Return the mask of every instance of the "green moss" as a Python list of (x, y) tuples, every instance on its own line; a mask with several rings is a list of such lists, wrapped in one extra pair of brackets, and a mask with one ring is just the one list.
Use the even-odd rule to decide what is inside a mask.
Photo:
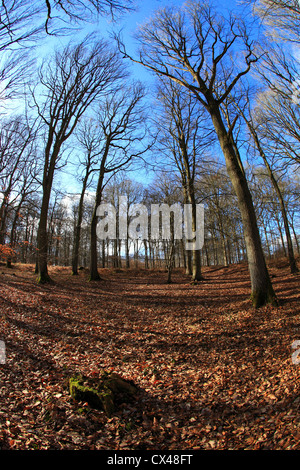
[(69, 390), (72, 397), (77, 401), (83, 401), (88, 403), (93, 408), (103, 410), (109, 416), (111, 416), (115, 408), (115, 401), (118, 401), (118, 394), (134, 395), (137, 390), (135, 386), (126, 381), (116, 374), (104, 372), (99, 379), (92, 379), (81, 376), (73, 377), (69, 379)]
[(69, 379), (69, 390), (72, 397), (77, 401), (82, 401), (86, 402), (93, 408), (104, 410), (110, 416), (114, 409), (112, 391), (108, 389), (98, 390), (97, 389), (85, 384), (84, 378), (80, 377), (74, 377)]

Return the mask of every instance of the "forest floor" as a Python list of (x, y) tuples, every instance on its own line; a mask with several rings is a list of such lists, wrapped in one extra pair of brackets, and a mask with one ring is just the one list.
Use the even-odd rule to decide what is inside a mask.
[[(81, 271), (79, 276), (71, 276), (69, 268), (53, 267), (49, 270), (55, 285), (37, 285), (32, 266), (16, 264), (12, 269), (0, 267), (0, 338), (6, 346), (6, 363), (0, 365), (0, 449), (39, 450), (140, 450), (231, 449), (300, 450), (300, 362), (291, 344), (300, 338), (300, 275), (290, 275), (285, 261), (270, 264), (272, 280), (280, 305), (276, 308), (268, 306), (255, 311), (249, 299), (250, 286), (247, 265), (203, 268), (205, 279), (194, 286), (181, 270), (174, 271), (171, 285), (166, 283), (167, 273), (163, 271), (100, 270), (101, 282), (87, 282), (88, 271)], [(77, 402), (69, 395), (68, 378), (78, 373), (97, 378), (103, 369), (116, 372), (126, 379), (132, 380), (139, 387), (138, 396), (130, 402), (121, 404), (110, 417), (82, 402)]]

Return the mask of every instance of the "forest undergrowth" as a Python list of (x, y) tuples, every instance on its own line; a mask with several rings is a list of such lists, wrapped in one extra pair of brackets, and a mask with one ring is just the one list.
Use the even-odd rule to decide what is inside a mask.
[[(247, 265), (203, 268), (204, 280), (193, 285), (182, 270), (174, 271), (171, 284), (166, 283), (167, 273), (163, 270), (99, 270), (102, 280), (88, 283), (88, 270), (81, 270), (79, 276), (72, 276), (68, 267), (49, 267), (54, 285), (37, 285), (33, 265), (14, 265), (13, 270), (0, 266), (0, 338), (6, 346), (6, 362), (0, 365), (0, 448), (22, 450), (179, 450), (246, 449), (291, 450), (300, 449), (300, 397), (299, 390), (300, 368), (292, 344), (300, 338), (300, 276), (290, 274), (286, 261), (276, 261), (269, 266), (274, 288), (279, 300), (279, 307), (268, 306), (255, 310), (250, 301), (250, 283)], [(120, 404), (110, 418), (102, 411), (89, 407), (87, 403), (75, 401), (69, 394), (68, 381), (75, 373), (97, 378), (103, 370), (112, 371), (133, 382), (138, 388), (138, 395), (129, 402)]]

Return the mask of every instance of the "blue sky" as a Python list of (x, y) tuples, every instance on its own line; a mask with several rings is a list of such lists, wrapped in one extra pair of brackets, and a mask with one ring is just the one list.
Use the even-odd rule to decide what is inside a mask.
[[(170, 0), (137, 0), (138, 10), (132, 13), (127, 13), (122, 16), (117, 23), (113, 23), (107, 18), (100, 17), (97, 22), (85, 26), (75, 38), (79, 40), (84, 37), (87, 33), (94, 31), (105, 37), (110, 37), (111, 31), (118, 31), (122, 30), (123, 39), (130, 53), (134, 56), (138, 47), (134, 40), (133, 36), (139, 26), (149, 19), (157, 9), (173, 5), (180, 6), (184, 4), (184, 0), (174, 0), (170, 2)], [(66, 180), (68, 180), (69, 192), (76, 192), (80, 191), (80, 187), (76, 182), (75, 177), (72, 178), (68, 170), (66, 170), (57, 175), (60, 182), (60, 186), (64, 188)], [(142, 66), (129, 64), (132, 67), (134, 78), (139, 79), (149, 85), (152, 81), (152, 75)], [(59, 38), (48, 41), (41, 47), (42, 55), (47, 57), (54, 46), (63, 46), (65, 42), (69, 41), (70, 37), (65, 38)], [(237, 2), (233, 0), (218, 2), (215, 0), (214, 3), (218, 10), (224, 13), (229, 9), (233, 9), (237, 8)], [(138, 173), (129, 172), (128, 178), (135, 178), (141, 182), (145, 182), (146, 176), (144, 173), (139, 171)], [(74, 40), (74, 36), (70, 38)]]
[[(106, 20), (105, 18), (100, 18), (95, 30), (100, 31), (103, 27), (103, 32), (109, 35), (110, 31), (114, 30), (117, 31), (122, 30), (123, 39), (128, 49), (128, 52), (132, 54), (137, 50), (137, 45), (134, 40), (133, 35), (137, 31), (138, 27), (152, 17), (155, 11), (161, 8), (173, 6), (182, 6), (186, 0), (136, 0), (138, 7), (136, 12), (128, 13), (121, 17), (119, 21), (114, 25)], [(239, 0), (225, 0), (221, 1), (215, 0), (211, 0), (210, 3), (215, 5), (220, 12), (224, 13), (230, 9), (232, 10), (237, 9), (241, 10), (241, 5)], [(149, 72), (145, 70), (142, 66), (137, 65), (135, 68), (137, 77), (147, 79), (149, 76)], [(93, 29), (93, 25), (89, 25), (88, 29)]]

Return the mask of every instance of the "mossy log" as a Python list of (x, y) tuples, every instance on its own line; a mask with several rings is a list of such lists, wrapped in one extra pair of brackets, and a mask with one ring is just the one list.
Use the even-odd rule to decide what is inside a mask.
[(81, 376), (71, 377), (69, 380), (69, 390), (72, 397), (77, 401), (83, 401), (88, 403), (93, 408), (102, 410), (109, 416), (111, 416), (115, 409), (118, 402), (126, 402), (137, 393), (138, 389), (133, 383), (124, 379), (116, 373), (103, 372), (99, 378), (92, 378)]

